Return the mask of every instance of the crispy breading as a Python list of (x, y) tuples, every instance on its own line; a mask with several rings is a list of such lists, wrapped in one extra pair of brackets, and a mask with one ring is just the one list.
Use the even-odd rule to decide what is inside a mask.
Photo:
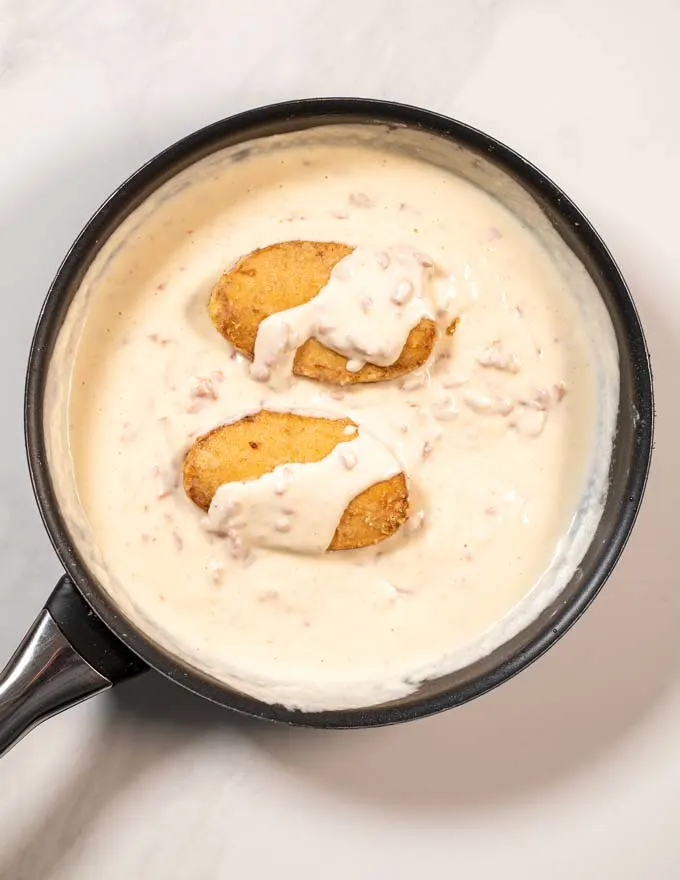
[[(354, 250), (351, 246), (335, 242), (289, 241), (271, 245), (246, 255), (222, 276), (213, 289), (209, 303), (210, 318), (217, 330), (241, 352), (252, 360), (257, 331), (261, 321), (272, 314), (304, 304), (318, 294), (328, 281), (333, 267)], [(387, 366), (367, 364), (356, 373), (346, 370), (347, 359), (313, 339), (307, 340), (297, 351), (292, 372), (298, 375), (332, 384), (345, 385), (374, 382), (397, 378), (422, 366), (430, 356), (437, 336), (436, 324), (425, 317), (411, 330), (401, 354), (394, 364)]]
[[(227, 482), (253, 480), (281, 465), (291, 463), (317, 462), (326, 457), (339, 442), (352, 442), (352, 436), (344, 433), (346, 427), (355, 424), (349, 419), (329, 419), (263, 410), (233, 423), (217, 427), (197, 439), (185, 456), (183, 474), (184, 489), (189, 498), (203, 510), (207, 510), (218, 487)], [(405, 521), (408, 515), (408, 489), (403, 471), (387, 480), (374, 484), (354, 498), (345, 509), (328, 550), (355, 549), (372, 545), (392, 535)], [(320, 496), (313, 503), (324, 503), (320, 486)]]

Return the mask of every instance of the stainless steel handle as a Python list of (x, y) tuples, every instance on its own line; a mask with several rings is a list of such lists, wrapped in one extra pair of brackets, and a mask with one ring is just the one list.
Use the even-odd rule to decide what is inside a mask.
[(55, 622), (48, 610), (44, 608), (0, 676), (0, 757), (34, 727), (44, 720), (112, 686), (112, 682), (99, 673), (76, 651)]

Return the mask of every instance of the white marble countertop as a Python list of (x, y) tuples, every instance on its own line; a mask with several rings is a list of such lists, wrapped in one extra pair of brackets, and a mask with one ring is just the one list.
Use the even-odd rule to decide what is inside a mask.
[(391, 98), (439, 110), (487, 130), (531, 158), (571, 194), (607, 240), (630, 283), (645, 325), (655, 366), (658, 418), (655, 466), (638, 526), (618, 569), (591, 610), (549, 655), (498, 691), (442, 716), (392, 729), (341, 733), (296, 731), (243, 721), (150, 675), (45, 723), (0, 762), (0, 877), (4, 880), (219, 880), (237, 877), (405, 878), (434, 876), (568, 880), (676, 880), (680, 875), (678, 816), (680, 783), (680, 594), (674, 565), (680, 540), (674, 523), (680, 499), (677, 459), (680, 359), (678, 109), (680, 5), (674, 0), (345, 0), (337, 5), (313, 0), (202, 0), (70, 0), (0, 0), (0, 261), (5, 318), (0, 322), (0, 402), (4, 413), (0, 441), (1, 662), (9, 656), (59, 575), (59, 567), (39, 521), (25, 464), (22, 430), (23, 373), (31, 334), (42, 298), (64, 252), (92, 211), (127, 174), (171, 141), (206, 123), (247, 107), (290, 97), (339, 94)]

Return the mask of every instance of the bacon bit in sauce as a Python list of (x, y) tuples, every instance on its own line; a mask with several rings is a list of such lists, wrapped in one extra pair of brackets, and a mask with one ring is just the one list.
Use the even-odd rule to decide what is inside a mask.
[(554, 384), (553, 389), (556, 402), (560, 403), (566, 394), (567, 388), (565, 381), (560, 381)]
[(510, 414), (515, 406), (515, 401), (509, 398), (498, 397), (494, 397), (475, 391), (465, 391), (463, 394), (463, 399), (466, 405), (474, 412), (484, 415), (497, 415), (506, 416)]
[(208, 567), (211, 577), (212, 582), (216, 585), (221, 585), (224, 579), (225, 569), (224, 563), (218, 560), (213, 559), (210, 562)]
[(552, 401), (551, 392), (544, 388), (536, 388), (534, 391), (530, 401), (529, 401), (528, 405), (538, 410), (545, 411), (550, 408)]
[(234, 559), (244, 561), (249, 557), (250, 553), (249, 549), (245, 544), (240, 536), (234, 529), (229, 529), (226, 534), (229, 541), (230, 554)]
[(537, 437), (541, 435), (547, 422), (548, 415), (546, 411), (535, 408), (526, 405), (523, 404), (510, 422), (510, 426), (516, 430), (521, 434), (528, 437)]
[(232, 516), (238, 514), (242, 509), (242, 505), (240, 501), (234, 500), (229, 500), (225, 505), (225, 512)]
[(520, 371), (520, 363), (517, 357), (513, 354), (505, 350), (503, 343), (499, 340), (495, 340), (477, 359), (478, 363), (483, 367), (494, 369), (515, 374)]
[(422, 252), (416, 252), (415, 257), (423, 268), (433, 268), (434, 264), (433, 260), (426, 254)]
[[(178, 477), (174, 470), (169, 468), (163, 471), (158, 465), (154, 465), (151, 470), (152, 475), (156, 480), (158, 485), (157, 496), (159, 500), (170, 496), (177, 487), (178, 483)], [(166, 513), (166, 517), (171, 522), (171, 517)]]
[(183, 550), (184, 543), (182, 538), (180, 534), (175, 530), (174, 530), (172, 534), (174, 546), (179, 551)]
[(350, 204), (356, 207), (366, 209), (374, 207), (374, 201), (365, 193), (361, 192), (358, 192), (350, 194), (349, 199)]
[(408, 586), (404, 584), (401, 584), (394, 587), (398, 594), (403, 595), (411, 595), (415, 592), (415, 588), (411, 586)]
[(458, 415), (458, 409), (454, 399), (450, 395), (433, 402), (431, 407), (433, 417), (439, 421), (447, 421), (455, 419)]
[(302, 221), (306, 220), (306, 216), (297, 212), (293, 212), (288, 216), (278, 222), (285, 223), (289, 223), (298, 221)]
[(421, 457), (425, 460), (429, 458), (432, 454), (434, 450), (434, 443), (429, 440), (425, 440), (422, 445)]
[(218, 394), (211, 378), (198, 377), (194, 381), (193, 389), (190, 392), (190, 396), (195, 399), (201, 399), (218, 400)]
[(172, 341), (168, 338), (162, 337), (156, 332), (152, 332), (147, 335), (149, 340), (161, 346), (166, 346)]
[(331, 211), (331, 216), (337, 219), (343, 220), (348, 219), (349, 216), (347, 212), (339, 211)]
[(390, 298), (393, 303), (397, 305), (404, 305), (412, 299), (414, 291), (412, 283), (409, 280), (405, 279), (398, 282)]
[(259, 365), (253, 364), (250, 369), (250, 374), (252, 379), (259, 382), (267, 382), (271, 377), (271, 369), (265, 365)]

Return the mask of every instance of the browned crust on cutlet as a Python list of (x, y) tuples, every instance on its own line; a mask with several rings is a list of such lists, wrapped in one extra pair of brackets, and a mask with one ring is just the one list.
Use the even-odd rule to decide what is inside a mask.
[[(217, 427), (195, 440), (184, 459), (183, 482), (186, 494), (200, 508), (207, 510), (217, 489), (224, 483), (256, 479), (280, 465), (291, 463), (317, 462), (324, 458), (341, 442), (352, 442), (352, 436), (344, 433), (346, 427), (355, 424), (349, 418), (329, 419), (291, 413), (263, 410), (235, 422)], [(342, 515), (328, 550), (356, 549), (374, 544), (394, 534), (408, 517), (408, 489), (404, 472), (375, 484), (353, 498)], [(317, 503), (324, 503), (321, 488)]]
[[(252, 360), (258, 326), (269, 315), (304, 304), (316, 296), (327, 283), (334, 266), (353, 251), (353, 246), (335, 242), (296, 241), (278, 243), (256, 250), (242, 258), (219, 279), (212, 292), (209, 303), (209, 315), (216, 329), (243, 354)], [(293, 368), (294, 374), (330, 384), (345, 385), (383, 381), (400, 377), (424, 365), (430, 356), (437, 337), (436, 323), (425, 317), (411, 330), (401, 354), (394, 364), (387, 366), (367, 364), (356, 373), (346, 370), (347, 359), (313, 339), (306, 341), (297, 351)]]

